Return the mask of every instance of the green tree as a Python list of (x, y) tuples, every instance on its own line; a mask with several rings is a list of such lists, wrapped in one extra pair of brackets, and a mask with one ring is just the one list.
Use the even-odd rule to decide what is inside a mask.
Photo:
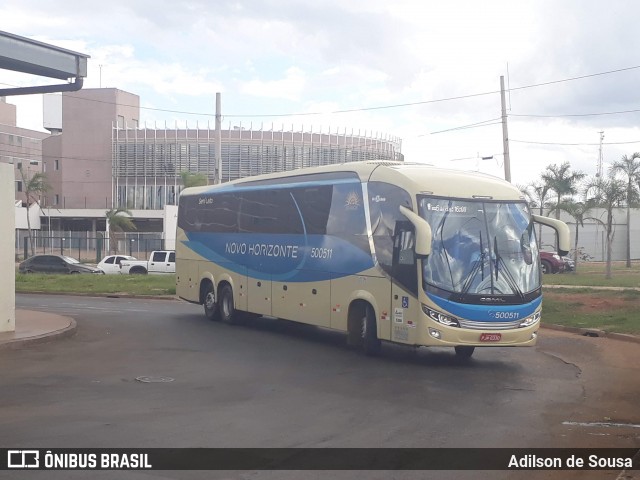
[(118, 241), (120, 238), (120, 233), (128, 231), (136, 230), (136, 227), (131, 218), (131, 212), (124, 208), (118, 208), (116, 209), (111, 209), (105, 212), (108, 228), (110, 249), (111, 253), (116, 254), (118, 253)]
[(37, 205), (39, 208), (40, 197), (51, 189), (45, 173), (38, 172), (30, 176), (24, 172), (23, 168), (19, 168), (23, 186), (23, 190), (26, 197), (27, 209), (27, 221), (29, 245), (31, 255), (34, 255), (33, 235), (31, 226), (29, 210), (33, 204)]
[(618, 207), (625, 201), (627, 189), (626, 183), (611, 176), (608, 178), (599, 177), (589, 182), (586, 187), (585, 192), (587, 196), (596, 206), (604, 209), (606, 214), (606, 220), (589, 217), (604, 226), (606, 234), (606, 271), (605, 278), (612, 279), (612, 270), (611, 266), (612, 262), (612, 243), (614, 235), (614, 226), (613, 222), (614, 218), (613, 212), (614, 208)]
[(626, 190), (626, 203), (627, 207), (626, 216), (627, 223), (626, 254), (626, 267), (631, 268), (631, 228), (630, 224), (631, 214), (631, 208), (637, 208), (640, 201), (640, 193), (637, 186), (640, 182), (640, 153), (636, 152), (629, 156), (625, 155), (619, 160), (612, 164), (609, 171), (611, 177), (619, 174), (623, 175), (627, 183)]
[(560, 216), (559, 204), (567, 197), (578, 193), (578, 183), (587, 176), (581, 172), (571, 172), (570, 162), (565, 162), (558, 166), (554, 164), (547, 166), (541, 177), (545, 185), (556, 194), (556, 206), (555, 210), (557, 220)]
[(183, 171), (181, 174), (182, 182), (185, 188), (208, 185), (208, 178), (206, 174), (201, 172), (194, 173), (194, 172)]
[[(551, 191), (550, 187), (546, 183), (532, 182), (532, 183), (522, 188), (518, 187), (526, 197), (530, 207), (538, 209), (538, 213), (542, 216), (544, 213), (544, 209), (549, 207), (549, 203)], [(538, 241), (541, 241), (542, 235), (542, 226), (540, 223), (538, 234)]]
[(565, 200), (558, 206), (553, 209), (554, 210), (558, 208), (566, 213), (576, 221), (574, 241), (574, 257), (575, 267), (573, 273), (576, 274), (578, 269), (578, 249), (579, 227), (584, 227), (584, 220), (591, 218), (589, 216), (596, 205), (594, 199), (586, 199), (583, 201)]

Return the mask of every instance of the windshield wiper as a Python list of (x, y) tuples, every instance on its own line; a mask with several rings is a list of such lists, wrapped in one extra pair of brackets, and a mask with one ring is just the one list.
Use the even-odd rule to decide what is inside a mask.
[(501, 263), (503, 267), (502, 271), (507, 281), (513, 292), (519, 296), (520, 298), (524, 299), (524, 294), (520, 289), (517, 283), (510, 272), (505, 262), (499, 253), (497, 242), (497, 236), (494, 236), (494, 246), (495, 268), (495, 278), (497, 282), (499, 274), (499, 266)]
[(476, 262), (472, 269), (467, 276), (465, 280), (462, 288), (460, 294), (463, 296), (467, 294), (470, 289), (474, 279), (480, 269), (482, 273), (481, 277), (483, 281), (485, 276), (484, 270), (485, 254), (482, 237), (482, 233), (480, 230), (479, 234), (480, 246), (480, 254), (479, 258)]

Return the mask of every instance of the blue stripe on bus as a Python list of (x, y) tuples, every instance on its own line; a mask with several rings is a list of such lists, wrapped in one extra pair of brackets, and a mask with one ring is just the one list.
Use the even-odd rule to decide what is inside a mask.
[(542, 300), (542, 296), (528, 303), (520, 305), (508, 305), (504, 306), (490, 305), (480, 305), (464, 304), (450, 301), (429, 293), (428, 296), (443, 312), (447, 312), (456, 317), (466, 320), (488, 322), (505, 322), (519, 320), (523, 320), (534, 313), (539, 307)]
[(294, 282), (317, 281), (357, 274), (374, 266), (373, 258), (361, 249), (338, 237), (327, 235), (307, 235), (267, 234), (255, 235), (228, 233), (189, 232), (183, 244), (204, 258), (231, 271), (257, 279)]

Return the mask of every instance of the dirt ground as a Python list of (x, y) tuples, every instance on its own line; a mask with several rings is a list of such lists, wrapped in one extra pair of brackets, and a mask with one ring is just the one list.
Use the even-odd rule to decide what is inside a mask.
[[(592, 337), (544, 328), (540, 332), (538, 350), (575, 366), (578, 370), (577, 380), (583, 387), (582, 401), (578, 403), (559, 404), (556, 411), (546, 412), (543, 417), (562, 444), (569, 448), (640, 448), (640, 343), (597, 337)], [(640, 470), (566, 471), (529, 472), (521, 475), (512, 475), (514, 479), (539, 480), (590, 480), (600, 479), (623, 480), (640, 480)]]
[(575, 405), (570, 418), (555, 419), (552, 423), (558, 426), (558, 434), (571, 438), (570, 445), (578, 447), (640, 447), (640, 343), (597, 337), (591, 337), (546, 329), (542, 329), (539, 349), (579, 368), (578, 380), (583, 385), (584, 391), (583, 402)]

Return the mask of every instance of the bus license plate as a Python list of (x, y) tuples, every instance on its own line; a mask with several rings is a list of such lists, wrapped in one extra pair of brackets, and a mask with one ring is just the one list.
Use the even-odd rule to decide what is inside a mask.
[(482, 333), (480, 336), (480, 341), (483, 342), (497, 342), (501, 340), (501, 333)]

